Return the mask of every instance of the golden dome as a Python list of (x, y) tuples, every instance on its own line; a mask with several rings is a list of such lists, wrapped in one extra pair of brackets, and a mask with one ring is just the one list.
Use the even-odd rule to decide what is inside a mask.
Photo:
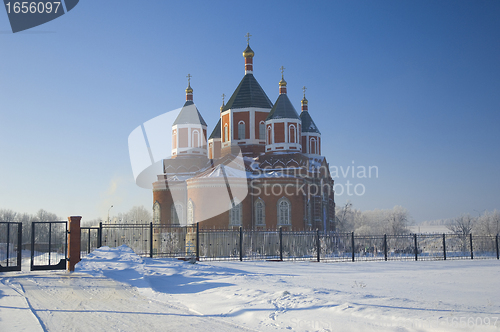
[(308, 101), (305, 96), (304, 96), (302, 100), (301, 101), (302, 105), (307, 105), (308, 103)]
[(193, 93), (193, 90), (190, 86), (189, 84), (188, 86), (185, 91), (187, 92), (185, 93)]
[(280, 88), (281, 86), (285, 86), (286, 88), (287, 83), (284, 79), (283, 76), (279, 83)]
[(254, 53), (252, 49), (251, 49), (249, 45), (248, 45), (246, 49), (243, 51), (243, 55), (246, 59), (248, 57), (252, 58), (254, 57)]

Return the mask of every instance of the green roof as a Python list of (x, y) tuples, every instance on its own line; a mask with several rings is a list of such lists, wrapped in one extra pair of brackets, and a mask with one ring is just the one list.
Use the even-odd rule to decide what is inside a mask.
[(302, 111), (300, 115), (300, 116), (302, 123), (302, 132), (311, 132), (320, 134), (319, 130), (312, 119), (308, 111)]
[(206, 123), (194, 104), (193, 101), (186, 101), (178, 116), (174, 122), (173, 125), (182, 124), (199, 124), (207, 126), (206, 125)]
[(210, 139), (221, 138), (221, 120), (219, 117), (219, 120), (217, 124), (211, 134), (209, 138)]
[(295, 109), (286, 94), (280, 94), (277, 100), (269, 114), (266, 120), (275, 119), (287, 118), (288, 119), (300, 119)]
[(227, 103), (221, 111), (225, 111), (229, 109), (246, 108), (252, 107), (259, 108), (266, 108), (270, 109), (274, 106), (262, 88), (252, 74), (246, 74), (243, 78), (238, 86)]

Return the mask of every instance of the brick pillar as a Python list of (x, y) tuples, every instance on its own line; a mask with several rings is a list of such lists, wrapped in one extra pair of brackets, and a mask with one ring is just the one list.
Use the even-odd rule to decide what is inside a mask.
[(74, 271), (75, 266), (80, 260), (81, 237), (80, 230), (80, 226), (81, 216), (72, 216), (68, 218), (69, 225), (68, 246), (68, 262), (67, 267), (68, 271)]

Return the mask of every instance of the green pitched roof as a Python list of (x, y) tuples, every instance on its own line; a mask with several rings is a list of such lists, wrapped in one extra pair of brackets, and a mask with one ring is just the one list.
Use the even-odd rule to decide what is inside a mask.
[(280, 94), (277, 100), (268, 116), (266, 120), (286, 118), (291, 119), (300, 119), (295, 109), (286, 94)]
[(252, 74), (246, 74), (243, 78), (238, 86), (227, 103), (221, 111), (225, 111), (229, 109), (246, 108), (250, 107), (263, 108), (270, 108), (274, 107), (272, 103), (262, 88)]
[(320, 134), (319, 130), (312, 119), (308, 111), (302, 111), (300, 115), (300, 116), (302, 123), (302, 132), (311, 132)]
[(186, 101), (178, 116), (174, 122), (173, 125), (182, 124), (199, 124), (207, 126), (206, 125), (206, 123), (194, 104), (193, 101)]
[(221, 138), (221, 120), (219, 117), (219, 120), (217, 124), (211, 134), (209, 138), (210, 139)]

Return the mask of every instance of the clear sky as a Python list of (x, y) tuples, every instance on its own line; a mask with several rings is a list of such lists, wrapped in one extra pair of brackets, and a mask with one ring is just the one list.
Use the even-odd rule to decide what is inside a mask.
[[(350, 200), (354, 207), (362, 210), (391, 208), (396, 205), (405, 206), (416, 221), (451, 218), (465, 212), (474, 213), (500, 208), (500, 1), (198, 1), (82, 0), (72, 11), (55, 20), (24, 32), (12, 34), (6, 12), (0, 11), (0, 207), (31, 214), (42, 208), (62, 216), (81, 215), (86, 219), (105, 218), (109, 207), (114, 204), (111, 214), (128, 211), (134, 205), (152, 206), (152, 192), (135, 186), (128, 154), (127, 139), (132, 130), (149, 119), (182, 106), (185, 100), (186, 76), (190, 72), (195, 102), (211, 131), (217, 122), (222, 92), (230, 97), (244, 74), (242, 51), (246, 48), (246, 32), (252, 33), (250, 44), (254, 52), (254, 75), (273, 102), (278, 98), (279, 67), (284, 66), (289, 96), (299, 112), (303, 85), (307, 86), (310, 113), (323, 135), (323, 152), (331, 166), (338, 166), (337, 191), (343, 186), (344, 193), (335, 197), (338, 205)], [(379, 172), (370, 179), (357, 177), (358, 166), (376, 166)], [(347, 194), (347, 181), (364, 189), (364, 195)], [(340, 170), (354, 165), (357, 173), (344, 176)]]

